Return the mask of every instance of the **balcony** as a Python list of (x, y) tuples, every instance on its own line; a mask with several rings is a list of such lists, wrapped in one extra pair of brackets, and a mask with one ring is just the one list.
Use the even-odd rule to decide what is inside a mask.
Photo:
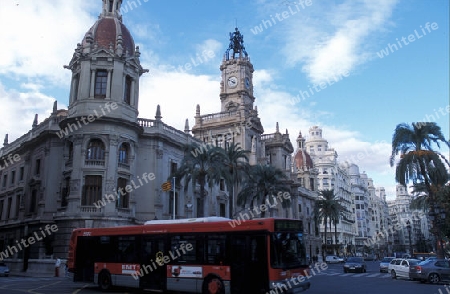
[(88, 166), (105, 166), (105, 160), (88, 159), (85, 160), (85, 165)]

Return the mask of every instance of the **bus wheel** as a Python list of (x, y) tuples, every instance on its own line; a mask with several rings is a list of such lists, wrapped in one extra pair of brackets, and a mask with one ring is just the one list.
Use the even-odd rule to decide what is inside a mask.
[(219, 278), (215, 277), (208, 277), (203, 284), (203, 289), (202, 294), (224, 294), (225, 292), (224, 286), (222, 282)]
[(102, 291), (106, 291), (110, 290), (112, 286), (111, 281), (111, 277), (109, 273), (104, 271), (99, 276), (99, 287), (100, 287)]

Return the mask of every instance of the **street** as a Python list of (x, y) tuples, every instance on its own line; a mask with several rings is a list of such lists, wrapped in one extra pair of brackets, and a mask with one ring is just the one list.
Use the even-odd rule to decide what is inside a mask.
[[(419, 282), (402, 279), (393, 280), (388, 273), (379, 273), (379, 262), (369, 261), (367, 264), (367, 273), (343, 273), (342, 264), (329, 264), (328, 269), (310, 278), (311, 284), (311, 288), (303, 293), (308, 294), (337, 294), (360, 293), (368, 294), (391, 293), (426, 294), (447, 294), (450, 290), (444, 284), (438, 285), (423, 284)], [(21, 293), (48, 294), (75, 294), (102, 293), (94, 284), (76, 283), (72, 282), (71, 277), (56, 278), (52, 277), (31, 277), (15, 276), (13, 275), (9, 277), (0, 277), (0, 293), (6, 293), (10, 294)], [(111, 293), (138, 293), (138, 290), (119, 288), (121, 289), (116, 289)]]

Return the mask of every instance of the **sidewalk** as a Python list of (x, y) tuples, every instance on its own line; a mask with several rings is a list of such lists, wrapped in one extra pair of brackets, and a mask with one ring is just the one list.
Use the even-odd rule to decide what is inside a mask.
[(67, 274), (69, 275), (65, 275), (63, 272), (59, 277), (54, 277), (54, 273), (44, 272), (31, 272), (15, 271), (11, 271), (9, 275), (11, 276), (20, 277), (34, 277), (45, 278), (52, 277), (56, 279), (60, 279), (65, 278), (70, 279), (74, 276), (70, 273)]

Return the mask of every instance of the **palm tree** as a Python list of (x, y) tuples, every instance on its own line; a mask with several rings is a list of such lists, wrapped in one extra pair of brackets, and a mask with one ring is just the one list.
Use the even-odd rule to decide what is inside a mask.
[[(436, 203), (435, 195), (440, 186), (445, 185), (449, 178), (447, 167), (450, 165), (447, 159), (441, 154), (432, 150), (432, 144), (436, 144), (439, 148), (441, 142), (450, 147), (450, 142), (446, 140), (439, 127), (433, 122), (419, 122), (409, 125), (404, 123), (397, 125), (392, 138), (392, 151), (390, 159), (390, 165), (394, 166), (396, 157), (400, 152), (400, 159), (397, 163), (396, 167), (395, 180), (405, 187), (408, 182), (412, 181), (413, 185), (426, 191), (430, 208), (430, 216), (435, 214), (434, 207)], [(438, 235), (436, 223), (434, 221), (433, 226), (437, 241)], [(437, 247), (438, 257), (443, 258), (443, 252)]]
[(224, 151), (225, 157), (225, 165), (223, 169), (223, 174), (222, 174), (227, 185), (227, 188), (230, 194), (229, 201), (229, 217), (232, 218), (234, 217), (234, 193), (236, 186), (240, 184), (245, 173), (249, 167), (247, 154), (249, 151), (242, 149), (239, 145), (239, 143), (234, 143), (234, 142), (227, 146)]
[[(255, 165), (250, 167), (246, 176), (242, 184), (242, 188), (238, 195), (238, 205), (243, 205), (251, 203), (266, 203), (269, 199), (270, 196), (278, 195), (279, 192), (289, 192), (289, 189), (283, 181), (287, 179), (287, 177), (283, 171), (270, 165)], [(281, 202), (284, 209), (290, 206), (290, 197), (289, 199), (285, 199)], [(265, 211), (261, 211), (261, 217), (265, 217)]]
[(345, 208), (339, 202), (337, 195), (334, 194), (334, 190), (331, 189), (319, 190), (319, 197), (316, 201), (314, 209), (314, 216), (316, 221), (320, 223), (322, 220), (325, 228), (324, 233), (325, 252), (327, 252), (328, 247), (327, 246), (327, 227), (329, 222), (331, 232), (331, 225), (333, 220), (336, 224), (341, 212), (345, 210)]
[(206, 184), (210, 187), (220, 182), (225, 157), (222, 148), (207, 145), (207, 147), (201, 146), (195, 143), (185, 145), (185, 155), (179, 167), (174, 175), (179, 182), (183, 178), (185, 191), (186, 193), (190, 182), (192, 183), (194, 190), (197, 183), (199, 186), (201, 199), (200, 200), (197, 211), (197, 217), (204, 217), (205, 186)]

